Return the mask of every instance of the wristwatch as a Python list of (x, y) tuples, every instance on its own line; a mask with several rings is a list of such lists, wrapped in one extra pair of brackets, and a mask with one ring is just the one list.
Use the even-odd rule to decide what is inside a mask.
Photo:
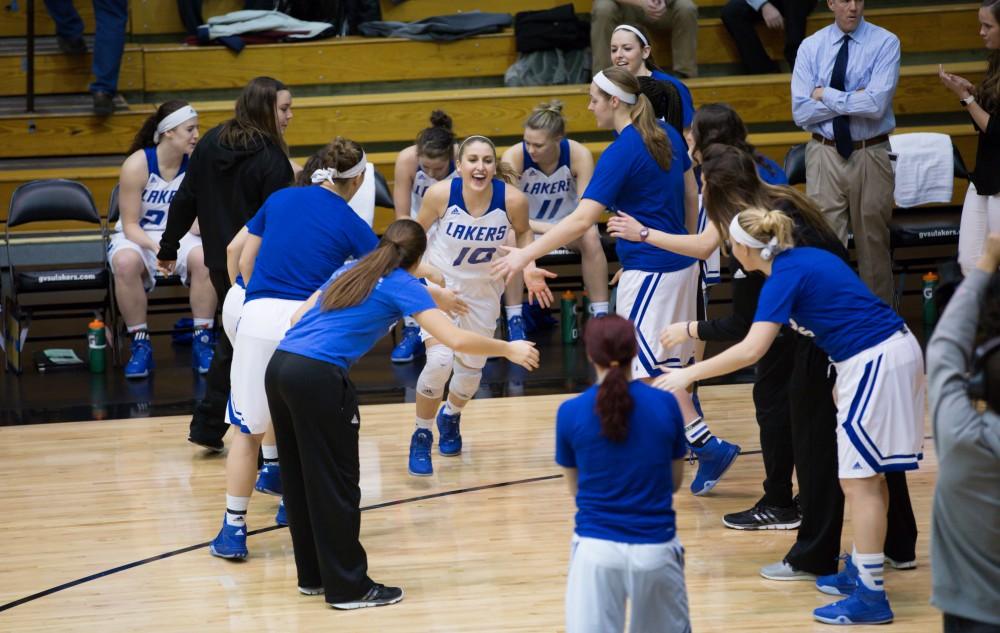
[(649, 229), (645, 227), (640, 230), (639, 234), (640, 240), (641, 242), (645, 242), (647, 239), (649, 235)]
[(967, 97), (959, 100), (964, 107), (967, 107), (976, 102), (974, 95), (971, 95)]

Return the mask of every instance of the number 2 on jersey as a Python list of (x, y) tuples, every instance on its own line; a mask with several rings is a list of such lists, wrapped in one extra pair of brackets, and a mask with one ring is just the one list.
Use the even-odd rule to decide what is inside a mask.
[(454, 261), (452, 266), (460, 266), (464, 259), (469, 265), (483, 264), (491, 261), (496, 251), (496, 247), (480, 247), (482, 248), (463, 247)]
[(166, 214), (165, 210), (149, 209), (146, 213), (144, 217), (140, 219), (139, 226), (144, 227), (149, 224), (160, 225)]

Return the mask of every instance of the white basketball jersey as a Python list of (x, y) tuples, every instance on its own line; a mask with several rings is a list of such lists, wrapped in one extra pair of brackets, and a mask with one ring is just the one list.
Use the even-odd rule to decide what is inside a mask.
[[(414, 176), (413, 185), (411, 191), (411, 218), (416, 219), (421, 206), (424, 195), (428, 189), (439, 181), (429, 175), (421, 169), (418, 162), (417, 170)], [(453, 162), (449, 162), (449, 173), (444, 180), (451, 179), (457, 177), (458, 173)]]
[(527, 147), (523, 145), (523, 158), (524, 168), (519, 180), (520, 188), (527, 196), (529, 203), (529, 217), (534, 220), (550, 223), (555, 223), (573, 211), (578, 203), (577, 185), (571, 169), (570, 160), (570, 148), (568, 139), (563, 139), (560, 143), (557, 167), (551, 175), (546, 175), (530, 157)]
[(505, 207), (505, 184), (495, 177), (492, 182), (493, 192), (489, 208), (481, 217), (473, 217), (468, 213), (462, 194), (462, 179), (457, 177), (451, 180), (451, 190), (448, 206), (443, 217), (438, 222), (438, 228), (435, 238), (429, 243), (429, 263), (442, 272), (449, 287), (475, 294), (494, 293), (498, 298), (503, 289), (503, 282), (492, 278), (491, 264), (498, 255), (498, 247), (504, 244), (508, 232), (512, 230)]
[[(141, 200), (139, 226), (146, 231), (165, 231), (169, 206), (180, 185), (184, 178), (188, 161), (188, 155), (184, 156), (177, 174), (172, 180), (166, 181), (160, 175), (155, 147), (144, 148), (149, 175), (141, 196)], [(122, 231), (122, 223), (120, 218), (115, 227), (116, 231)]]

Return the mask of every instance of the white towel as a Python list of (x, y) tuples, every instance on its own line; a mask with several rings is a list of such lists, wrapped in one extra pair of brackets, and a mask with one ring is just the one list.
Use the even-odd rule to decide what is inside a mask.
[(890, 145), (895, 158), (895, 200), (898, 207), (907, 208), (930, 203), (951, 203), (953, 192), (953, 151), (950, 136), (938, 133), (911, 133), (890, 136)]

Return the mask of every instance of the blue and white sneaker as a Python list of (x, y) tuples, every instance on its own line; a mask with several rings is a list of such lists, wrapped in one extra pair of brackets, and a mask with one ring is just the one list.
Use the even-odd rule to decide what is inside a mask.
[(461, 414), (449, 415), (444, 413), (444, 406), (442, 406), (436, 418), (437, 426), (439, 433), (439, 452), (444, 456), (455, 456), (460, 454), (462, 449), (462, 439), (460, 433), (460, 420)]
[(815, 609), (813, 613), (816, 620), (827, 624), (841, 625), (862, 624), (883, 624), (892, 622), (894, 617), (885, 592), (867, 589), (863, 584), (859, 584), (856, 590), (849, 597), (826, 606)]
[(222, 558), (231, 559), (245, 559), (248, 555), (248, 550), (246, 544), (246, 536), (247, 530), (246, 525), (238, 526), (229, 525), (224, 516), (222, 528), (219, 533), (210, 544), (210, 551), (212, 555)]
[(517, 341), (526, 340), (526, 327), (524, 318), (518, 314), (507, 319), (508, 341)]
[(713, 489), (733, 463), (740, 452), (740, 446), (713, 437), (702, 448), (691, 448), (698, 459), (698, 466), (697, 473), (690, 486), (691, 493), (697, 496), (705, 494)]
[(857, 567), (853, 563), (852, 558), (849, 554), (842, 557), (845, 561), (845, 566), (843, 570), (835, 574), (820, 576), (816, 581), (816, 586), (819, 591), (829, 595), (846, 596), (852, 595), (858, 586), (859, 582), (859, 576)]
[(255, 490), (262, 493), (275, 496), (280, 496), (283, 494), (280, 476), (280, 463), (264, 463), (259, 472), (255, 485)]
[(192, 342), (192, 367), (200, 374), (204, 374), (208, 373), (214, 354), (215, 342), (215, 332), (210, 328), (200, 328), (194, 332)]
[(432, 432), (426, 429), (416, 429), (411, 438), (408, 468), (410, 474), (414, 476), (429, 476), (433, 474), (433, 468), (431, 456), (431, 449), (433, 442), (433, 437)]
[(289, 522), (288, 523), (287, 515), (283, 498), (279, 503), (279, 505), (275, 517), (275, 523), (280, 526), (288, 526)]
[(402, 332), (400, 341), (392, 351), (390, 360), (394, 363), (407, 363), (413, 361), (415, 357), (424, 354), (424, 344), (420, 339), (420, 327), (414, 327), (404, 326)]
[(126, 379), (135, 379), (148, 377), (150, 372), (155, 366), (151, 341), (147, 338), (141, 339), (133, 339), (131, 342), (131, 356), (124, 369)]

